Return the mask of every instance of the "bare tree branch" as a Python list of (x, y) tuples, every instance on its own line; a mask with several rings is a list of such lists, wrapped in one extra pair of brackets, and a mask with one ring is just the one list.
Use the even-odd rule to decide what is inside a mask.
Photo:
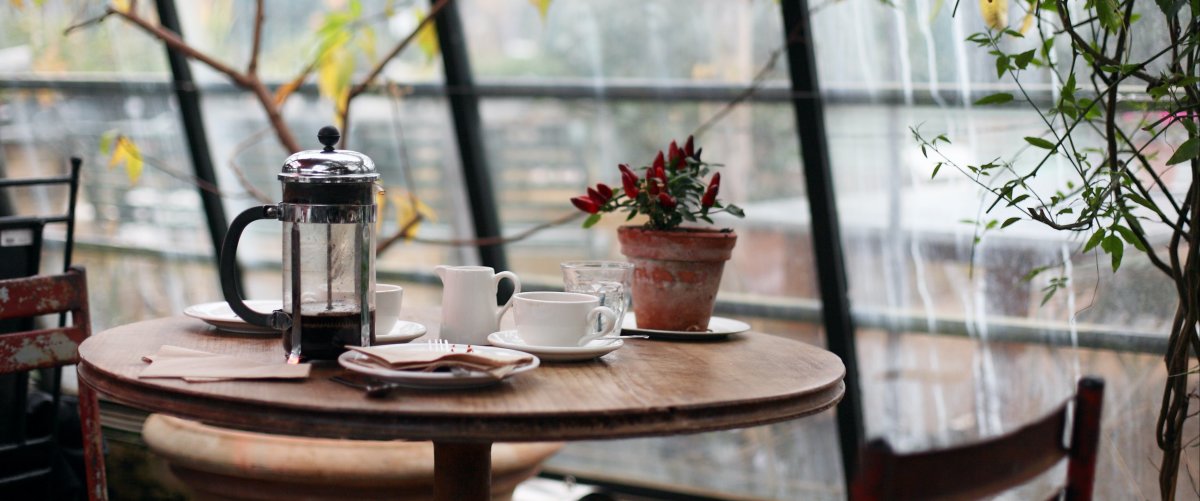
[(247, 75), (256, 75), (261, 45), (262, 31), (264, 23), (264, 0), (256, 0), (256, 10), (252, 48), (247, 70)]

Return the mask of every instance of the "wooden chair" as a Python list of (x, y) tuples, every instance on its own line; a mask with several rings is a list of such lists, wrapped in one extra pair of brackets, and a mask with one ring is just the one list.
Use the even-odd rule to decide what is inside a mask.
[[(977, 499), (995, 494), (1028, 481), (1056, 465), (1064, 456), (1068, 458), (1067, 484), (1052, 499), (1091, 500), (1099, 436), (1104, 385), (1102, 378), (1086, 377), (1078, 382), (1076, 395), (1047, 416), (1004, 435), (979, 442), (942, 449), (897, 455), (885, 440), (874, 440), (863, 450), (860, 473), (851, 486), (850, 499), (854, 501), (881, 500), (948, 500)], [(1070, 425), (1070, 446), (1063, 445)]]
[[(71, 267), (65, 274), (0, 280), (0, 320), (26, 318), (71, 312), (72, 326), (43, 329), (36, 329), (0, 334), (0, 375), (79, 363), (78, 347), (90, 334), (90, 321), (87, 296), (86, 275), (83, 267)], [(96, 396), (87, 386), (80, 384), (78, 393), (88, 494), (90, 500), (107, 500), (100, 428)], [(0, 445), (0, 461), (6, 448), (29, 447), (24, 436), (20, 443)], [(45, 440), (45, 436), (27, 440)]]

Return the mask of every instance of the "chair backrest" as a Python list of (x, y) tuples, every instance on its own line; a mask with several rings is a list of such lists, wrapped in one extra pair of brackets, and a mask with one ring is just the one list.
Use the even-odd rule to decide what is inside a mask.
[(72, 326), (30, 330), (0, 334), (0, 374), (11, 373), (78, 363), (78, 347), (90, 334), (90, 321), (87, 297), (86, 274), (82, 267), (73, 266), (64, 274), (0, 280), (0, 319), (26, 318), (68, 312), (72, 314)]
[[(1048, 415), (1009, 433), (983, 441), (942, 449), (904, 454), (895, 454), (885, 440), (873, 440), (863, 451), (860, 471), (851, 487), (850, 499), (856, 501), (879, 500), (944, 500), (977, 499), (998, 493), (1026, 482), (1051, 468), (1064, 457), (1068, 458), (1067, 484), (1059, 494), (1069, 500), (1090, 500), (1092, 495), (1104, 385), (1102, 378), (1085, 377), (1078, 382), (1076, 395)], [(1064, 445), (1069, 420), (1073, 421), (1070, 426), (1070, 446)]]

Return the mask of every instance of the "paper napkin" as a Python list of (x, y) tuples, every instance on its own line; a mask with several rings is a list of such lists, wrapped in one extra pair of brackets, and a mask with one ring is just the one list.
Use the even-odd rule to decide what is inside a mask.
[(144, 356), (143, 360), (151, 363), (139, 374), (139, 378), (180, 378), (192, 382), (217, 381), (244, 379), (293, 379), (308, 378), (312, 364), (265, 363), (229, 355), (217, 354), (169, 345), (164, 345), (153, 355)]

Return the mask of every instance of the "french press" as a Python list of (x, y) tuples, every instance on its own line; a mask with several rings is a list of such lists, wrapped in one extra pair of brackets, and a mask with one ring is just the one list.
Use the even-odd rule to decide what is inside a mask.
[[(340, 138), (338, 130), (330, 125), (319, 129), (318, 138), (325, 149), (298, 152), (288, 157), (277, 178), (282, 182), (283, 200), (280, 204), (251, 207), (233, 219), (223, 244), (220, 259), (220, 277), (224, 296), (234, 313), (248, 323), (280, 330), (289, 364), (304, 360), (333, 360), (345, 351), (347, 345), (370, 346), (375, 338), (374, 298), (375, 280), (375, 183), (379, 176), (371, 159), (361, 153), (333, 148)], [(258, 312), (246, 306), (236, 280), (236, 251), (241, 234), (249, 223), (264, 219), (276, 219), (283, 222), (282, 266), (283, 274), (283, 308), (266, 314)]]

